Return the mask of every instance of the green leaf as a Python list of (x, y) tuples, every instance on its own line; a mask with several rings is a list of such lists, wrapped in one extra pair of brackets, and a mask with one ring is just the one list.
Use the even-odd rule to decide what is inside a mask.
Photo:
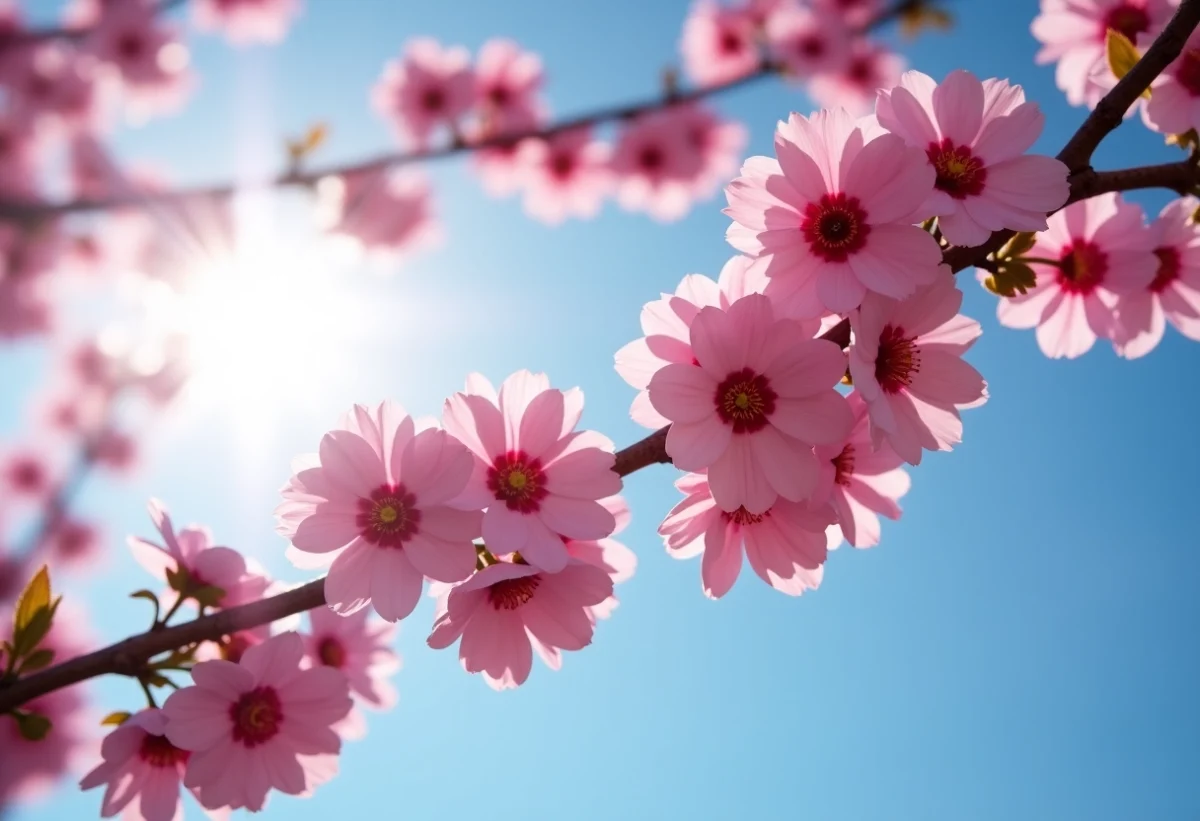
[(21, 594), (17, 604), (14, 621), (14, 645), (17, 632), (25, 629), (39, 610), (50, 605), (51, 592), (50, 579), (47, 566), (43, 565)]
[(51, 629), (54, 614), (61, 597), (49, 606), (44, 606), (37, 611), (23, 629), (14, 632), (14, 639), (12, 648), (14, 660), (20, 659), (34, 651)]
[(119, 726), (131, 717), (131, 713), (124, 711), (116, 711), (107, 715), (101, 722), (101, 726)]
[(25, 656), (19, 667), (19, 674), (28, 674), (44, 668), (48, 666), (53, 662), (55, 654), (53, 650), (48, 648), (42, 648), (34, 651)]
[(38, 714), (18, 711), (13, 714), (18, 726), (18, 730), (23, 738), (30, 741), (41, 741), (47, 736), (52, 726), (50, 719)]
[(195, 599), (200, 605), (214, 608), (218, 607), (225, 594), (224, 589), (211, 585), (204, 585), (191, 592), (191, 597)]
[(174, 683), (163, 675), (156, 672), (150, 672), (145, 674), (140, 678), (147, 684), (156, 687), (171, 687)]
[[(1124, 77), (1140, 59), (1140, 55), (1132, 41), (1119, 31), (1110, 28), (1107, 32), (1106, 39), (1106, 53), (1108, 64), (1113, 74), (1118, 80)], [(1152, 96), (1148, 87), (1141, 96), (1148, 99)]]
[(1013, 297), (1019, 293), (1023, 295), (1036, 284), (1036, 274), (1030, 266), (1022, 262), (1016, 261), (1008, 261), (999, 270), (986, 278), (984, 284), (987, 289), (998, 296)]
[(997, 260), (1010, 260), (1028, 253), (1036, 243), (1037, 232), (1018, 232), (996, 253)]
[(146, 589), (142, 589), (130, 594), (130, 598), (139, 598), (148, 600), (154, 605), (154, 623), (158, 623), (160, 612), (160, 604), (156, 594)]
[(182, 594), (186, 593), (187, 589), (191, 582), (187, 569), (181, 565), (176, 568), (166, 570), (166, 577), (170, 588)]

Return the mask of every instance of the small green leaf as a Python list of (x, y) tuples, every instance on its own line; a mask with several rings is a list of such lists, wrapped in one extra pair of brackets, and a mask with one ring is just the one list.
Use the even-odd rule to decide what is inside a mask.
[(13, 714), (18, 726), (18, 730), (23, 738), (30, 741), (41, 741), (47, 736), (52, 726), (52, 722), (44, 716), (34, 713), (17, 711)]
[(21, 594), (17, 604), (14, 622), (14, 645), (16, 633), (26, 628), (34, 616), (40, 609), (50, 605), (51, 593), (50, 579), (47, 566), (43, 565)]
[(42, 648), (34, 651), (25, 656), (19, 667), (19, 674), (28, 674), (44, 668), (48, 666), (53, 662), (55, 654), (53, 650), (48, 648)]
[(1028, 290), (1036, 285), (1036, 274), (1030, 266), (1022, 262), (1016, 261), (1004, 262), (999, 270), (986, 278), (984, 284), (987, 289), (998, 296), (1013, 297), (1018, 294), (1025, 295)]
[(107, 715), (101, 722), (101, 726), (119, 726), (131, 717), (131, 713), (124, 711), (116, 711)]
[(220, 606), (221, 601), (224, 597), (225, 591), (221, 588), (211, 585), (204, 585), (191, 592), (191, 597), (197, 601), (202, 606), (215, 608)]
[(14, 659), (20, 659), (34, 651), (49, 632), (52, 626), (53, 618), (57, 605), (57, 601), (51, 605), (43, 607), (38, 610), (24, 628), (15, 634), (12, 649)]
[(158, 623), (160, 612), (160, 604), (156, 594), (146, 589), (142, 589), (130, 594), (130, 598), (139, 598), (148, 600), (154, 605), (154, 615), (153, 622)]
[[(1107, 30), (1106, 41), (1106, 52), (1108, 64), (1115, 77), (1119, 80), (1125, 76), (1140, 59), (1140, 55), (1132, 41), (1121, 32), (1111, 28)], [(1150, 99), (1150, 89), (1148, 88), (1140, 95), (1146, 99)]]
[(186, 593), (187, 589), (191, 582), (187, 569), (181, 565), (176, 568), (166, 570), (166, 577), (170, 588), (180, 593)]
[(146, 684), (156, 687), (170, 687), (174, 685), (172, 681), (161, 674), (156, 672), (148, 672), (141, 677)]
[(1009, 260), (1026, 254), (1033, 248), (1036, 243), (1037, 232), (1018, 232), (996, 253), (997, 260)]

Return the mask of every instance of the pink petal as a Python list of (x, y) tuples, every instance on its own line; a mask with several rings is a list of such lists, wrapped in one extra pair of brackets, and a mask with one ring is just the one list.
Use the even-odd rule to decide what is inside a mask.
[(741, 434), (733, 437), (724, 452), (710, 467), (708, 473), (709, 483), (714, 499), (723, 510), (734, 511), (741, 507), (754, 514), (765, 513), (777, 499), (778, 494), (766, 479), (755, 457), (747, 434)]
[(423, 576), (411, 563), (405, 550), (377, 549), (373, 567), (373, 572), (369, 581), (372, 606), (383, 620), (393, 622), (405, 618), (412, 612), (420, 598), (423, 584)]
[(724, 517), (720, 517), (711, 524), (706, 534), (701, 573), (704, 592), (709, 598), (717, 599), (725, 595), (732, 587), (739, 575), (742, 563), (742, 545), (740, 528), (727, 521)]
[(531, 458), (539, 459), (559, 440), (563, 426), (564, 412), (563, 394), (556, 390), (547, 390), (535, 396), (526, 409), (520, 423), (518, 437), (519, 449), (523, 451)]
[(697, 423), (689, 424), (674, 423), (669, 429), (666, 442), (666, 450), (675, 466), (683, 470), (691, 471), (702, 470), (714, 463), (729, 446), (733, 435), (731, 426), (724, 424), (713, 414)]
[(399, 479), (404, 486), (417, 497), (418, 505), (422, 508), (443, 504), (459, 495), (465, 489), (475, 467), (475, 460), (465, 446), (445, 431), (431, 429), (422, 431), (414, 436), (405, 448), (400, 461)]
[(363, 438), (348, 431), (336, 430), (328, 433), (322, 438), (319, 450), (322, 467), (332, 483), (346, 492), (361, 498), (369, 497), (371, 491), (386, 483), (387, 478), (381, 458)]
[(325, 600), (333, 610), (341, 615), (349, 615), (366, 606), (371, 600), (371, 577), (374, 572), (374, 556), (381, 550), (362, 541), (358, 541), (339, 554), (330, 567), (324, 586)]
[(714, 398), (717, 384), (714, 378), (702, 368), (693, 365), (669, 364), (659, 370), (652, 378), (648, 389), (651, 403), (658, 412), (674, 422), (697, 423), (712, 415), (715, 409)]
[(541, 501), (539, 513), (542, 520), (552, 531), (571, 539), (598, 539), (607, 537), (614, 532), (616, 524), (614, 515), (596, 501), (570, 498), (552, 494)]
[(475, 569), (476, 559), (475, 549), (469, 541), (445, 541), (429, 533), (413, 535), (404, 547), (404, 551), (412, 565), (422, 574), (437, 581), (448, 582), (456, 582), (464, 580), (470, 576)]

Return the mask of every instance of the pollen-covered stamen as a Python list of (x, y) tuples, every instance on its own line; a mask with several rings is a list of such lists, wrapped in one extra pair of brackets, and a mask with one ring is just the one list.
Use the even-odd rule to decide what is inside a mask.
[(1156, 248), (1154, 252), (1160, 262), (1156, 275), (1149, 287), (1152, 292), (1160, 293), (1179, 277), (1181, 266), (1180, 254), (1177, 249), (1169, 246)]
[(1086, 295), (1102, 282), (1107, 269), (1107, 254), (1089, 241), (1079, 241), (1064, 248), (1059, 263), (1059, 284), (1064, 291)]
[(283, 714), (280, 700), (274, 688), (267, 686), (261, 686), (244, 693), (230, 707), (229, 715), (233, 723), (232, 735), (235, 740), (250, 748), (266, 742), (278, 733), (283, 719)]
[(847, 444), (839, 454), (831, 460), (835, 470), (834, 482), (838, 485), (847, 486), (851, 484), (850, 479), (854, 472), (855, 462), (855, 447), (851, 444)]
[(769, 511), (759, 514), (755, 514), (751, 513), (743, 506), (732, 512), (721, 512), (728, 522), (730, 521), (740, 526), (756, 525), (769, 515)]
[(540, 501), (548, 495), (545, 475), (538, 460), (529, 458), (523, 451), (510, 451), (496, 459), (488, 471), (487, 484), (496, 499), (504, 502), (509, 509), (525, 513), (537, 511), (540, 506)]
[(178, 764), (185, 763), (190, 756), (190, 752), (176, 747), (164, 736), (147, 733), (143, 738), (138, 753), (140, 759), (152, 768), (175, 768)]
[(1189, 93), (1193, 97), (1200, 97), (1200, 50), (1194, 49), (1186, 49), (1174, 71), (1176, 79)]
[(345, 665), (347, 653), (344, 644), (334, 636), (326, 636), (318, 644), (316, 655), (322, 665), (339, 669)]
[(401, 485), (384, 485), (372, 491), (370, 498), (358, 500), (358, 511), (356, 515), (356, 524), (360, 530), (360, 535), (369, 543), (384, 547), (400, 547), (417, 532), (421, 516), (416, 506), (416, 498)]
[(800, 227), (813, 254), (827, 261), (841, 262), (864, 247), (870, 228), (866, 221), (867, 215), (857, 198), (838, 193), (823, 195), (818, 203), (809, 203), (804, 210), (803, 219)]
[(913, 374), (920, 371), (920, 351), (914, 340), (907, 337), (902, 327), (895, 327), (888, 323), (880, 334), (876, 364), (875, 377), (884, 392), (894, 394), (911, 385)]
[(1122, 3), (1110, 9), (1104, 19), (1105, 30), (1110, 29), (1116, 30), (1135, 43), (1138, 35), (1149, 30), (1150, 24), (1150, 18), (1144, 7), (1130, 3)]
[(714, 396), (717, 414), (722, 421), (732, 426), (734, 433), (753, 432), (764, 427), (775, 410), (777, 396), (766, 377), (747, 368), (729, 374), (717, 387)]
[(936, 172), (936, 187), (956, 199), (964, 199), (969, 196), (977, 196), (982, 193), (987, 176), (987, 172), (981, 159), (973, 155), (968, 146), (956, 146), (950, 139), (945, 139), (938, 143), (931, 143), (927, 149), (927, 155)]
[(533, 596), (540, 583), (540, 574), (512, 579), (502, 580), (488, 588), (488, 599), (495, 610), (515, 610), (528, 602)]

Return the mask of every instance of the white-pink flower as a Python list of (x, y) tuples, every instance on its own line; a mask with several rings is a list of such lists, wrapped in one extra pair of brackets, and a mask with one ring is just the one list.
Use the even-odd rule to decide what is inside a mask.
[(982, 332), (978, 323), (958, 313), (963, 297), (947, 268), (933, 285), (902, 301), (870, 295), (850, 318), (854, 339), (850, 349), (850, 371), (856, 391), (868, 406), (872, 441), (878, 446), (885, 440), (901, 458), (913, 465), (921, 463), (922, 450), (949, 450), (963, 438), (959, 409), (980, 405), (987, 399), (986, 384), (978, 372), (961, 358)]
[(582, 127), (556, 132), (544, 139), (530, 138), (522, 141), (516, 149), (520, 181), (524, 188), (523, 207), (529, 215), (550, 224), (558, 224), (569, 217), (592, 218), (598, 214), (605, 199), (612, 191), (613, 177), (609, 167), (610, 147), (604, 142), (593, 139), (590, 128)]
[(885, 45), (863, 38), (852, 40), (848, 59), (835, 71), (821, 73), (812, 77), (806, 89), (812, 100), (822, 107), (841, 107), (857, 117), (870, 112), (879, 89), (891, 88), (898, 83), (905, 64), (903, 58), (887, 49)]
[(192, 0), (192, 15), (194, 23), (198, 29), (206, 31), (220, 30), (224, 32), (229, 41), (239, 45), (257, 42), (276, 43), (283, 39), (291, 22), (301, 11), (301, 0)]
[(826, 529), (833, 521), (832, 509), (825, 504), (815, 506), (779, 499), (764, 511), (754, 515), (742, 507), (727, 513), (715, 502), (706, 475), (693, 473), (680, 478), (675, 485), (687, 497), (674, 507), (659, 527), (670, 555), (679, 559), (691, 558), (702, 553), (701, 580), (705, 596), (715, 599), (725, 596), (740, 575), (744, 553), (758, 577), (776, 590), (795, 596), (820, 585), (826, 553)]
[(461, 118), (474, 106), (476, 95), (475, 80), (470, 64), (470, 55), (464, 47), (444, 48), (433, 39), (420, 38), (407, 43), (403, 59), (388, 62), (380, 79), (372, 90), (372, 102), (377, 111), (391, 122), (401, 139), (420, 149), (427, 147), (431, 136), (440, 126), (456, 133)]
[(318, 187), (322, 198), (323, 224), (330, 233), (351, 239), (362, 251), (377, 252), (395, 257), (407, 255), (436, 244), (443, 234), (433, 212), (431, 185), (421, 173), (409, 170), (374, 170), (358, 172), (322, 180)]
[(553, 573), (564, 569), (569, 557), (563, 539), (591, 540), (606, 538), (616, 529), (615, 517), (598, 501), (619, 492), (622, 479), (612, 470), (615, 462), (612, 442), (594, 431), (575, 431), (583, 409), (583, 395), (577, 388), (565, 392), (550, 387), (547, 375), (520, 371), (505, 379), (498, 393), (487, 380), (477, 373), (468, 378), (467, 391), (454, 394), (445, 404), (443, 418), (444, 427), (468, 447), (475, 456), (475, 469), (464, 495), (455, 503), (477, 509), (486, 506), (482, 528), (485, 545), (495, 555), (518, 553), (533, 566)]
[[(372, 619), (367, 608), (345, 616), (338, 615), (325, 606), (308, 611), (311, 630), (308, 634), (301, 633), (309, 663), (339, 669), (347, 678), (351, 693), (355, 700), (377, 710), (389, 710), (397, 703), (398, 695), (390, 679), (401, 667), (400, 657), (391, 647), (397, 631), (396, 625)], [(365, 735), (366, 721), (356, 707), (335, 728), (344, 739), (358, 739)]]
[(685, 21), (680, 46), (685, 72), (692, 81), (702, 87), (724, 84), (753, 73), (761, 65), (755, 19), (745, 9), (725, 7), (712, 0), (696, 0)]
[(543, 79), (542, 61), (536, 54), (524, 51), (514, 42), (500, 37), (487, 41), (481, 48), (475, 68), (476, 98), (479, 104), (482, 122), (481, 133), (488, 136), (525, 131), (535, 127), (545, 118), (545, 106), (538, 97)]
[[(864, 548), (878, 544), (880, 537), (879, 514), (894, 520), (902, 515), (897, 500), (909, 490), (911, 483), (909, 475), (900, 467), (903, 461), (886, 441), (876, 445), (872, 442), (866, 404), (856, 390), (847, 397), (855, 418), (855, 426), (844, 443), (818, 446), (815, 450), (824, 476), (820, 486), (828, 494), (835, 513), (840, 531), (853, 547)], [(815, 501), (824, 502), (824, 491)]]
[(209, 809), (223, 808), (261, 810), (271, 788), (290, 795), (306, 794), (335, 774), (341, 743), (332, 726), (344, 718), (353, 706), (346, 677), (341, 672), (325, 666), (301, 669), (304, 645), (298, 634), (288, 632), (275, 636), (245, 652), (240, 663), (218, 660), (197, 663), (191, 672), (195, 684), (172, 693), (162, 708), (167, 717), (166, 737), (173, 746), (190, 752), (183, 783), (198, 792), (202, 804)]
[(1155, 81), (1150, 99), (1142, 107), (1143, 119), (1150, 128), (1165, 134), (1179, 134), (1200, 127), (1200, 31), (1193, 31), (1180, 55)]
[[(565, 540), (567, 550), (572, 559), (596, 566), (608, 573), (614, 585), (626, 582), (634, 575), (637, 565), (637, 555), (625, 545), (610, 537), (596, 540)], [(620, 533), (627, 527), (631, 519), (629, 506), (622, 497), (616, 496), (600, 501), (602, 505), (615, 515), (616, 525), (613, 535)], [(590, 609), (594, 618), (608, 618), (619, 604), (615, 594)]]
[(726, 238), (738, 250), (758, 259), (770, 281), (766, 293), (784, 305), (788, 315), (816, 317), (827, 311), (843, 314), (857, 307), (869, 291), (901, 299), (934, 280), (942, 255), (935, 239), (911, 222), (932, 192), (935, 175), (922, 150), (906, 146), (899, 136), (883, 133), (868, 141), (859, 125), (842, 108), (805, 117), (795, 114), (776, 129), (775, 148), (778, 159), (758, 156), (747, 159), (740, 176), (726, 187), (729, 205), (724, 212), (733, 219)]
[(1038, 234), (1028, 256), (1057, 261), (1052, 264), (1037, 262), (1031, 264), (1036, 273), (1036, 285), (1023, 295), (1001, 299), (997, 308), (1000, 324), (1014, 328), (1037, 328), (1038, 344), (1045, 355), (1052, 358), (1076, 358), (1091, 349), (1097, 337), (1112, 339), (1116, 335), (1115, 314), (1118, 298), (1150, 286), (1159, 267), (1154, 251), (1158, 240), (1145, 224), (1142, 209), (1112, 192), (1071, 204), (1048, 219), (1048, 230)]
[(804, 7), (796, 5), (786, 7), (769, 18), (766, 30), (766, 40), (772, 56), (781, 63), (793, 79), (806, 80), (815, 74), (836, 72), (844, 69), (849, 59), (851, 38), (850, 33), (840, 16), (818, 7)]
[(750, 294), (732, 303), (726, 312), (716, 307), (702, 308), (689, 327), (693, 362), (675, 362), (662, 366), (649, 381), (649, 401), (671, 424), (665, 446), (675, 466), (687, 471), (707, 470), (713, 494), (721, 508), (732, 512), (742, 506), (755, 515), (769, 510), (779, 496), (791, 501), (804, 501), (816, 491), (819, 469), (811, 446), (841, 441), (849, 432), (854, 421), (844, 398), (834, 388), (846, 371), (845, 355), (835, 343), (809, 338), (800, 322), (777, 318), (769, 299), (762, 294)]
[(167, 716), (159, 709), (144, 709), (126, 720), (104, 738), (101, 747), (102, 762), (87, 774), (80, 782), (81, 790), (89, 790), (104, 785), (105, 791), (100, 812), (102, 818), (111, 817), (123, 811), (124, 817), (142, 819), (146, 821), (171, 821), (182, 818), (180, 790), (189, 751), (174, 746), (166, 736)]
[(371, 605), (382, 618), (392, 622), (409, 616), (419, 599), (425, 576), (444, 582), (462, 581), (474, 571), (476, 553), (472, 540), (481, 534), (479, 510), (463, 510), (450, 506), (471, 478), (474, 461), (465, 447), (443, 430), (429, 429), (416, 432), (414, 420), (397, 404), (386, 401), (373, 409), (357, 404), (336, 429), (323, 436), (317, 458), (303, 460), (283, 492), (284, 502), (277, 507), (278, 529), (301, 552), (321, 555), (331, 564), (325, 584), (325, 601), (339, 614), (346, 615)]
[(879, 91), (875, 113), (881, 126), (902, 138), (910, 146), (924, 150), (936, 173), (934, 198), (928, 205), (944, 236), (954, 245), (981, 246), (995, 230), (1040, 231), (1046, 229), (1046, 214), (1064, 205), (1070, 192), (1065, 164), (1051, 157), (1025, 154), (1043, 130), (1044, 117), (1035, 103), (1026, 102), (1022, 88), (994, 78), (981, 82), (966, 70), (956, 70), (938, 85), (930, 76), (916, 71), (905, 72), (897, 88)]

